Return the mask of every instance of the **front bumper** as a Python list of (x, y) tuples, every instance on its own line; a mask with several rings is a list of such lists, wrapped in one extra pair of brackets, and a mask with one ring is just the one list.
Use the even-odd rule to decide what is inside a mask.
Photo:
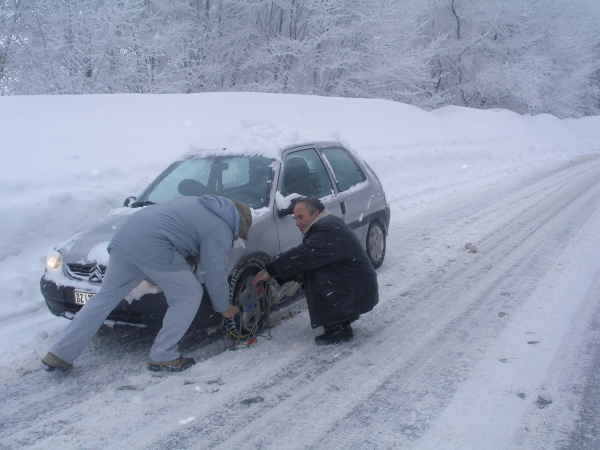
[[(106, 319), (120, 323), (138, 326), (142, 325), (154, 327), (162, 325), (162, 320), (167, 310), (168, 305), (163, 292), (143, 295), (139, 300), (135, 300), (130, 303), (123, 299), (119, 304), (109, 315)], [(49, 310), (54, 315), (72, 319), (82, 306), (75, 303), (74, 287), (66, 286), (60, 286), (42, 276), (40, 283), (40, 289)], [(193, 321), (193, 325), (200, 328), (219, 326), (222, 316), (214, 311), (206, 289), (204, 289), (204, 293), (200, 307)]]

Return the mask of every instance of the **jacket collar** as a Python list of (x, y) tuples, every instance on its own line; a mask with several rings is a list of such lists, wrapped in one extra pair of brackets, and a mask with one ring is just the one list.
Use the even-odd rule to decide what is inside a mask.
[(312, 226), (320, 220), (330, 215), (331, 215), (330, 212), (325, 209), (315, 218), (315, 219), (306, 229), (303, 234), (303, 236), (304, 238)]

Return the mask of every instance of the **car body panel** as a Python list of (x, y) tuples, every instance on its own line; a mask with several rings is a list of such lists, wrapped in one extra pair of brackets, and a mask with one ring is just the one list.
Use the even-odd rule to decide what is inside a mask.
[(86, 232), (81, 234), (78, 239), (72, 240), (65, 245), (60, 245), (55, 248), (63, 255), (64, 261), (70, 263), (79, 263), (90, 262), (88, 258), (92, 249), (102, 242), (109, 242), (114, 234), (117, 228), (123, 224), (131, 214), (120, 214), (116, 215), (112, 214), (103, 219), (98, 225)]

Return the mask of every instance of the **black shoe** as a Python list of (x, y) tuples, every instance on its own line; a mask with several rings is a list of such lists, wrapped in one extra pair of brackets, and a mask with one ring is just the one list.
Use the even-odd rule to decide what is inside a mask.
[(192, 358), (185, 358), (181, 356), (175, 360), (164, 362), (148, 362), (148, 370), (156, 372), (180, 372), (185, 370), (191, 367), (196, 364), (195, 360)]
[(333, 345), (338, 344), (344, 342), (348, 342), (352, 341), (353, 337), (353, 331), (351, 326), (349, 322), (344, 322), (344, 323), (332, 326), (328, 326), (324, 327), (324, 333), (314, 338), (316, 345)]

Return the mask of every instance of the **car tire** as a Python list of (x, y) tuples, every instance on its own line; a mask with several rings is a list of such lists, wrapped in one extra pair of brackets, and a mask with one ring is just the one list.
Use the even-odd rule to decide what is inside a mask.
[(236, 316), (236, 324), (235, 329), (240, 330), (242, 334), (247, 336), (251, 332), (258, 332), (264, 325), (267, 305), (266, 297), (263, 293), (257, 301), (259, 287), (252, 286), (252, 281), (255, 275), (259, 273), (264, 268), (260, 261), (254, 260), (249, 260), (239, 265), (234, 272), (230, 284), (230, 304), (240, 307), (240, 315)]
[(368, 229), (366, 243), (366, 252), (374, 268), (377, 269), (382, 265), (385, 257), (386, 247), (386, 238), (384, 224), (378, 219), (371, 222)]

